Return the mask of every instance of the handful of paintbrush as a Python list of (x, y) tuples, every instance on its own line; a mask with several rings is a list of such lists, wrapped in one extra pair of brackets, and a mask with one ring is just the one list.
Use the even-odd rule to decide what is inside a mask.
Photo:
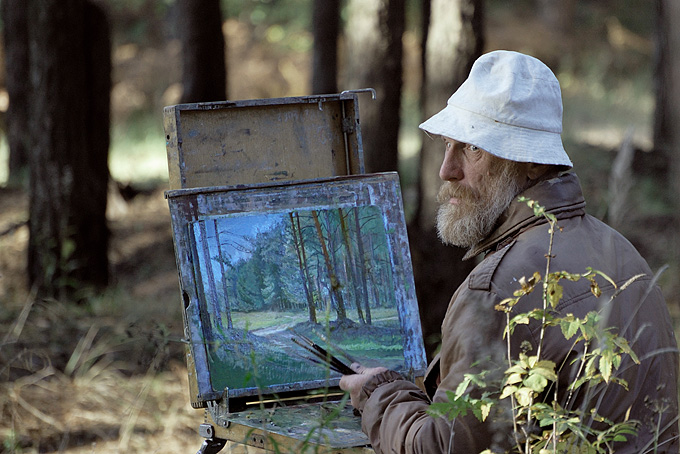
[[(329, 367), (330, 369), (343, 375), (350, 375), (355, 373), (350, 367), (328, 351), (309, 338), (301, 334), (297, 333), (291, 329), (294, 336), (291, 341), (305, 350), (313, 356), (311, 357), (300, 355), (302, 358), (314, 363), (323, 365)], [(355, 362), (352, 358), (338, 347), (331, 344), (328, 339), (323, 338), (329, 347), (337, 351), (350, 361)]]

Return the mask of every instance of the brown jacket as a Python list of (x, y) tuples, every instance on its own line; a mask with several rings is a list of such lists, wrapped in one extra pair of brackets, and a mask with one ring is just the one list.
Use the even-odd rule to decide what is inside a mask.
[[(425, 380), (429, 396), (391, 371), (375, 377), (364, 386), (361, 395), (362, 425), (377, 453), (478, 453), (487, 448), (500, 452), (511, 449), (512, 428), (507, 418), (495, 417), (483, 424), (470, 414), (456, 419), (453, 432), (450, 423), (442, 418), (433, 418), (426, 413), (430, 402), (447, 401), (446, 391), (455, 391), (464, 374), (474, 370), (473, 363), (485, 369), (495, 364), (500, 371), (507, 367), (506, 348), (501, 336), (506, 316), (493, 308), (519, 288), (518, 278), (545, 273), (549, 236), (548, 225), (544, 219), (536, 217), (526, 204), (514, 201), (499, 221), (499, 227), (472, 254), (487, 252), (486, 256), (454, 294), (443, 322), (441, 352), (430, 366)], [(586, 279), (575, 282), (561, 281), (564, 294), (556, 310), (562, 315), (571, 314), (581, 317), (593, 310), (601, 310), (608, 326), (627, 339), (641, 361), (637, 366), (626, 355), (617, 375), (628, 383), (628, 391), (617, 385), (596, 387), (588, 398), (580, 393), (571, 398), (570, 408), (597, 407), (599, 414), (615, 422), (633, 419), (641, 422), (637, 435), (616, 446), (617, 454), (654, 452), (654, 439), (658, 440), (657, 453), (678, 453), (677, 347), (666, 304), (649, 267), (630, 243), (613, 229), (585, 213), (585, 204), (577, 177), (569, 173), (530, 188), (523, 195), (538, 202), (557, 217), (560, 230), (555, 233), (551, 270), (584, 273), (587, 266), (604, 273), (620, 286), (634, 276), (644, 274), (608, 303), (615, 289), (603, 279), (598, 279), (604, 295), (595, 298)], [(574, 338), (567, 341), (557, 328), (551, 328), (545, 337), (541, 356), (560, 365), (558, 400), (566, 406), (566, 386), (573, 381), (577, 366), (571, 361), (580, 355), (582, 343), (573, 349)], [(516, 357), (521, 347), (531, 346), (530, 354), (537, 354), (539, 322), (519, 326), (512, 337), (512, 356)], [(515, 310), (520, 313), (542, 305), (540, 288), (521, 300)]]

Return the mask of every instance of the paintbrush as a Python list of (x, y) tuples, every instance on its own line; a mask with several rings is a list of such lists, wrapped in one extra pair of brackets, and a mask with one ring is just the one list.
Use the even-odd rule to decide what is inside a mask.
[(351, 368), (326, 350), (307, 337), (292, 330), (291, 331), (296, 337), (291, 338), (292, 342), (301, 347), (316, 357), (317, 359), (313, 358), (306, 358), (313, 362), (318, 363), (317, 358), (321, 360), (333, 370), (343, 375), (348, 375), (356, 373)]
[(318, 332), (314, 329), (314, 333), (318, 335), (329, 347), (329, 350), (334, 350), (350, 362), (349, 364), (359, 362), (350, 355), (342, 349), (333, 343), (322, 333)]

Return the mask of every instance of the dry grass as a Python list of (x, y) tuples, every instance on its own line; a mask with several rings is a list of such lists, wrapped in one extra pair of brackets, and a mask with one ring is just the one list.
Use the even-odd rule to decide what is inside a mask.
[(0, 403), (3, 422), (0, 426), (0, 432), (6, 452), (157, 452), (186, 452), (199, 449), (201, 441), (196, 432), (200, 414), (190, 408), (187, 397), (186, 371), (183, 366), (173, 364), (172, 370), (157, 373), (150, 369), (150, 373), (140, 376), (128, 377), (111, 364), (103, 363), (69, 376), (51, 366), (11, 382), (3, 382)]
[(110, 218), (112, 234), (111, 258), (114, 287), (85, 308), (54, 301), (36, 301), (25, 288), (24, 274), (27, 227), (20, 222), (26, 219), (27, 202), (24, 194), (15, 190), (0, 190), (0, 233), (19, 225), (0, 237), (0, 294), (3, 310), (0, 317), (0, 452), (85, 452), (90, 453), (129, 452), (196, 452), (204, 440), (196, 433), (204, 414), (191, 408), (188, 397), (187, 371), (183, 361), (182, 331), (178, 288), (167, 208), (161, 191), (139, 195), (128, 204), (112, 194)]

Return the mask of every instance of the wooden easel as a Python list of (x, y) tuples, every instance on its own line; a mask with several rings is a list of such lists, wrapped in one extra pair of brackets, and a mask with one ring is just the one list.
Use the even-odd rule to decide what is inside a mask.
[[(186, 218), (197, 219), (204, 208), (196, 208), (202, 203), (208, 205), (218, 203), (222, 195), (234, 190), (273, 191), (282, 186), (314, 183), (331, 178), (350, 179), (365, 174), (358, 110), (357, 94), (369, 89), (330, 95), (243, 101), (188, 104), (166, 107), (164, 114), (170, 190), (165, 194), (170, 204), (177, 261), (184, 312), (185, 337), (188, 341), (187, 359), (192, 407), (205, 409), (205, 421), (199, 428), (200, 435), (206, 439), (198, 453), (215, 453), (226, 447), (232, 453), (310, 452), (356, 454), (373, 452), (361, 430), (360, 421), (349, 406), (339, 407), (327, 394), (311, 400), (292, 391), (277, 394), (278, 401), (289, 399), (291, 404), (272, 412), (262, 399), (250, 407), (242, 397), (230, 398), (228, 390), (213, 390), (206, 353), (202, 347), (202, 334), (195, 329), (203, 315), (197, 307), (200, 297), (194, 277), (195, 269)], [(414, 346), (417, 356), (422, 349), (421, 338)], [(406, 249), (408, 269), (410, 273), (410, 257)], [(386, 177), (393, 185), (396, 177)], [(322, 421), (312, 426), (309, 421)]]

